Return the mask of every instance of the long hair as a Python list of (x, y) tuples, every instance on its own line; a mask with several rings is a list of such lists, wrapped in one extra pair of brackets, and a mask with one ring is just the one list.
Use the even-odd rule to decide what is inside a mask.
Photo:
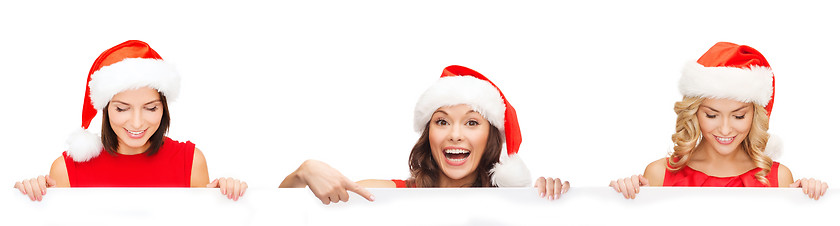
[[(667, 169), (670, 171), (676, 171), (681, 169), (686, 166), (697, 146), (702, 140), (702, 134), (696, 114), (700, 105), (705, 98), (697, 97), (684, 97), (682, 101), (675, 103), (674, 110), (677, 115), (675, 132), (672, 136), (672, 140), (674, 144), (673, 152), (669, 155)], [(755, 178), (764, 184), (769, 185), (769, 181), (766, 177), (772, 166), (772, 159), (763, 153), (770, 135), (767, 132), (769, 123), (769, 119), (763, 106), (753, 103), (754, 110), (752, 124), (746, 139), (740, 144), (743, 150), (745, 150), (756, 166), (763, 170), (755, 174)]]
[[(167, 132), (170, 124), (170, 119), (166, 97), (160, 92), (158, 92), (162, 106), (163, 114), (161, 120), (160, 125), (153, 135), (149, 138), (148, 142), (151, 144), (146, 151), (147, 155), (150, 156), (156, 154), (164, 142), (165, 133)], [(115, 155), (119, 146), (118, 136), (110, 125), (110, 120), (108, 110), (110, 103), (106, 105), (103, 111), (101, 135), (102, 133), (101, 140), (104, 148), (109, 154)]]
[[(430, 124), (427, 123), (422, 134), (412, 149), (409, 158), (409, 165), (411, 176), (407, 182), (407, 187), (439, 187), (439, 180), (442, 172), (438, 164), (434, 159), (432, 155), (429, 139), (429, 130)], [(477, 177), (471, 187), (496, 187), (492, 184), (490, 170), (498, 162), (502, 151), (502, 138), (499, 130), (495, 126), (491, 125), (484, 153), (476, 169)]]

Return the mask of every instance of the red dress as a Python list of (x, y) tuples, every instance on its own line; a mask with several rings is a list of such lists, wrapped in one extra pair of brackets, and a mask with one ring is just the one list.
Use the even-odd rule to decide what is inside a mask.
[(395, 184), (397, 189), (398, 188), (407, 188), (407, 185), (405, 180), (401, 180), (394, 179), (390, 181), (393, 181)]
[(63, 154), (71, 187), (190, 187), (190, 181), (195, 145), (188, 141), (184, 143), (165, 138), (164, 143), (156, 154), (149, 156), (145, 153), (134, 155), (111, 154), (103, 150), (99, 155), (86, 162), (75, 162), (65, 151)]
[[(754, 175), (763, 169), (757, 167), (747, 172), (737, 176), (727, 177), (718, 177), (706, 175), (705, 173), (695, 170), (687, 166), (686, 166), (679, 170), (674, 172), (666, 170), (663, 186), (683, 186), (706, 187), (768, 187), (768, 185), (762, 183), (755, 178)], [(769, 187), (778, 187), (778, 172), (779, 162), (773, 162), (770, 172), (765, 176), (769, 183)]]

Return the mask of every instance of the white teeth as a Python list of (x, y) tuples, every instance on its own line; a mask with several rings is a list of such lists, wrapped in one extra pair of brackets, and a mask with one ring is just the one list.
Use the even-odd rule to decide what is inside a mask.
[(459, 162), (466, 161), (466, 158), (460, 159), (456, 159), (446, 158), (450, 161), (455, 162)]
[(462, 149), (447, 149), (443, 151), (448, 154), (465, 154), (470, 153), (470, 151)]
[(129, 133), (136, 136), (137, 135), (143, 134), (142, 133), (146, 130), (144, 130), (136, 132), (132, 131), (128, 131)]
[(722, 142), (728, 142), (733, 140), (734, 138), (735, 137), (724, 138), (720, 137), (716, 137), (716, 139)]

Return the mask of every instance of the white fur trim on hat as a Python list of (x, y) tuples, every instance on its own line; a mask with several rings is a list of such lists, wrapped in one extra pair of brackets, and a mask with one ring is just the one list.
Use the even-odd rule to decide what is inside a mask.
[(773, 72), (769, 67), (753, 66), (748, 69), (744, 69), (732, 67), (707, 67), (695, 62), (689, 62), (685, 67), (679, 82), (679, 89), (682, 95), (711, 98), (730, 99), (748, 103), (753, 102), (766, 106), (771, 99), (773, 92)]
[(500, 162), (495, 164), (493, 168), (490, 170), (492, 183), (499, 187), (527, 187), (531, 186), (531, 178), (529, 169), (517, 154), (511, 155), (502, 154), (500, 157)]
[(780, 137), (774, 134), (770, 134), (770, 136), (767, 141), (767, 143), (764, 150), (764, 154), (771, 158), (772, 159), (777, 159), (782, 156), (783, 150), (783, 143)]
[(108, 103), (114, 95), (123, 91), (145, 87), (151, 87), (163, 93), (169, 99), (173, 100), (179, 95), (180, 79), (174, 67), (162, 60), (147, 58), (128, 58), (110, 65), (103, 67), (91, 75), (90, 88), (90, 95), (93, 106), (98, 110), (103, 109)]
[(441, 78), (433, 85), (422, 94), (415, 107), (414, 122), (414, 128), (416, 132), (422, 133), (427, 123), (429, 123), (434, 112), (440, 107), (464, 104), (470, 105), (475, 111), (479, 113), (504, 134), (505, 111), (506, 107), (503, 100), (500, 95), (499, 91), (489, 82), (470, 76), (452, 76)]
[(84, 129), (80, 128), (80, 129), (72, 133), (68, 139), (67, 142), (69, 146), (68, 151), (68, 155), (73, 158), (74, 162), (85, 162), (99, 155), (103, 148), (100, 137)]

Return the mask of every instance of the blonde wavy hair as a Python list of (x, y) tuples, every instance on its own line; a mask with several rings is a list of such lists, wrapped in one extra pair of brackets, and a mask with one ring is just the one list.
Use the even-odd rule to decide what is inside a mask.
[[(676, 171), (685, 167), (695, 150), (697, 146), (702, 140), (701, 132), (696, 114), (700, 105), (705, 98), (699, 97), (684, 97), (682, 101), (676, 102), (674, 106), (674, 110), (677, 116), (675, 132), (672, 136), (672, 140), (674, 144), (673, 152), (669, 155), (667, 169), (670, 171)], [(745, 150), (756, 166), (763, 169), (754, 175), (756, 179), (766, 185), (769, 185), (769, 181), (766, 177), (772, 166), (772, 159), (763, 153), (770, 135), (767, 132), (769, 124), (769, 118), (764, 107), (758, 104), (753, 104), (754, 108), (753, 118), (751, 128), (746, 139), (739, 145)]]

